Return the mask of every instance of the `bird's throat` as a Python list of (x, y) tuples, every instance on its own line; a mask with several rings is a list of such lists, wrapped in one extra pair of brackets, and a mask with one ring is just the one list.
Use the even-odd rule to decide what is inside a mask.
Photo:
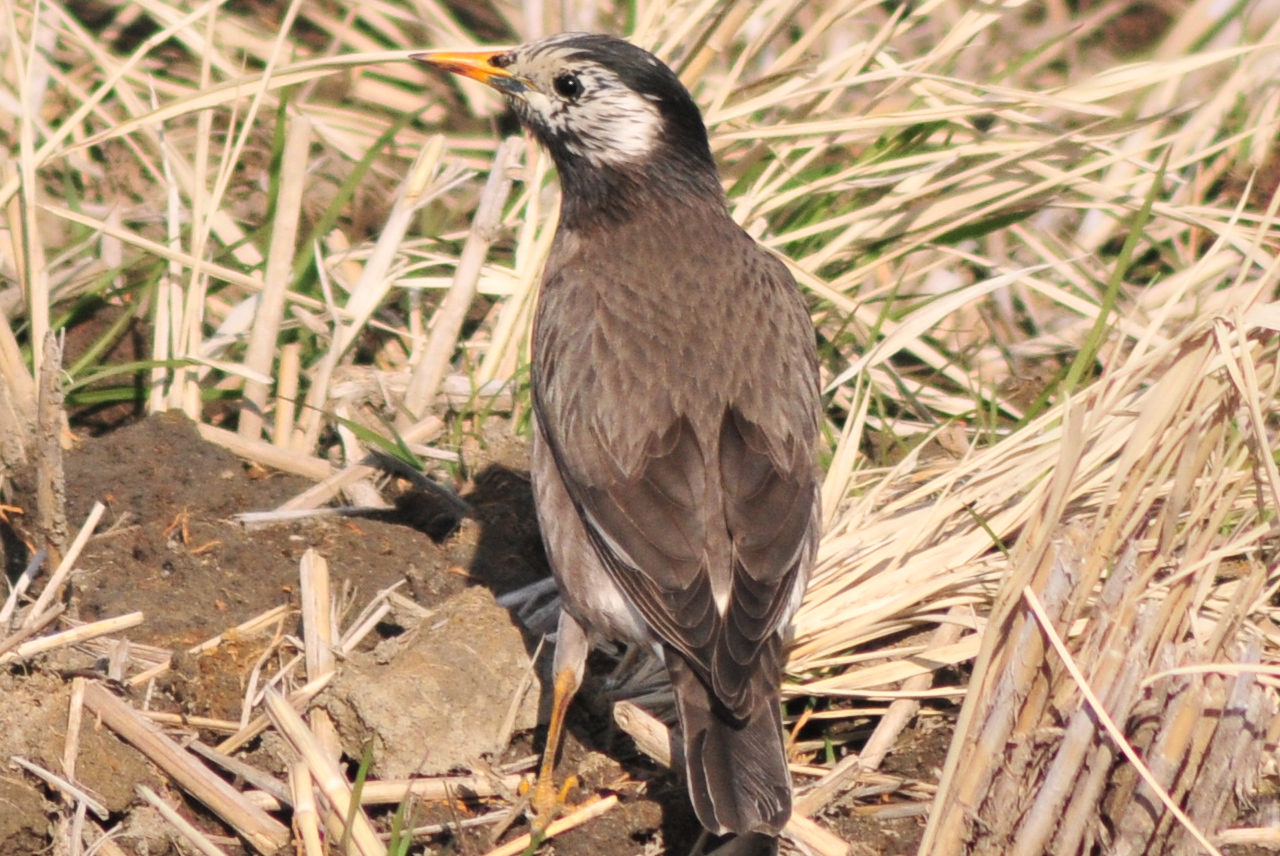
[(570, 158), (556, 158), (562, 190), (560, 227), (581, 231), (616, 226), (655, 210), (710, 206), (721, 211), (725, 208), (724, 196), (716, 173), (700, 164), (672, 163), (668, 160), (656, 160), (635, 167), (601, 168)]

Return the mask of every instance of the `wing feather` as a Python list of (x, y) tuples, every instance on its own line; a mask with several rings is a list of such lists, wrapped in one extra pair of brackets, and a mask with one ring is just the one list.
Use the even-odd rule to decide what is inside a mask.
[[(607, 249), (566, 239), (549, 261), (536, 319), (533, 374), (535, 411), (560, 476), (603, 568), (660, 641), (677, 651), (732, 715), (745, 716), (761, 681), (776, 686), (781, 667), (781, 630), (797, 603), (817, 544), (817, 475), (814, 458), (819, 400), (812, 327), (790, 272), (726, 219), (719, 237), (704, 244), (725, 254), (717, 258), (671, 257), (660, 285), (636, 280), (627, 256), (665, 258), (668, 222), (658, 219), (632, 231), (614, 231)], [(705, 319), (705, 337), (690, 337), (689, 315)], [(718, 282), (704, 282), (708, 268), (721, 272)], [(741, 341), (742, 330), (759, 331), (753, 340)]]
[[(561, 475), (603, 565), (662, 641), (680, 651), (731, 712), (745, 711), (750, 704), (750, 666), (756, 666), (794, 599), (792, 594), (815, 538), (813, 509), (816, 486), (808, 460), (793, 451), (786, 459), (789, 468), (781, 469), (757, 439), (758, 429), (732, 407), (725, 412), (718, 443), (719, 457), (710, 461), (688, 420), (682, 417), (653, 439), (640, 472), (629, 478), (616, 478), (603, 485), (587, 484), (579, 475), (561, 468)], [(732, 592), (723, 615), (717, 610), (712, 587), (713, 568), (708, 565), (717, 536), (727, 542)], [(767, 667), (779, 668), (775, 653)], [(558, 461), (554, 436), (548, 440)]]

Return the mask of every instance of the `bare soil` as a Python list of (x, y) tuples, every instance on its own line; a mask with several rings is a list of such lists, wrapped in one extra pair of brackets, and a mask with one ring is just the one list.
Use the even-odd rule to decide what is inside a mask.
[[(78, 562), (68, 601), (68, 615), (85, 622), (141, 610), (146, 621), (126, 634), (130, 641), (180, 652), (282, 604), (298, 607), (298, 563), (310, 547), (327, 558), (335, 588), (359, 609), (376, 592), (403, 580), (405, 592), (424, 608), (436, 608), (476, 585), (502, 595), (549, 575), (533, 512), (525, 443), (506, 434), (478, 453), (477, 474), (460, 488), (471, 514), (460, 521), (446, 501), (430, 493), (405, 491), (394, 511), (353, 518), (331, 518), (249, 528), (231, 518), (239, 512), (272, 509), (310, 486), (302, 479), (263, 471), (204, 441), (185, 417), (164, 414), (82, 441), (67, 457), (67, 517), (74, 531), (97, 500), (106, 503), (109, 512)], [(573, 710), (559, 777), (578, 773), (580, 786), (569, 794), (569, 802), (607, 791), (621, 795), (621, 807), (543, 847), (561, 855), (689, 853), (699, 831), (680, 780), (639, 754), (628, 738), (611, 727), (605, 705), (591, 704), (592, 681)], [(166, 782), (163, 774), (108, 730), (85, 725), (81, 737), (77, 779), (101, 797), (125, 834), (118, 842), (128, 854), (185, 853), (135, 794), (138, 783), (167, 794), (231, 853), (245, 852), (228, 829)], [(82, 652), (62, 650), (0, 673), (0, 756), (21, 755), (51, 770), (61, 770), (70, 676), (100, 673), (105, 665)], [(248, 677), (267, 641), (248, 637), (229, 641), (201, 656), (179, 656), (149, 692), (150, 709), (218, 719), (239, 720)], [(59, 838), (57, 794), (15, 768), (7, 767), (0, 780), (0, 854), (45, 854)], [(865, 853), (913, 853), (923, 825), (917, 816), (892, 820), (863, 817), (845, 805), (826, 818), (847, 840), (864, 842)], [(934, 726), (911, 731), (904, 749), (886, 769), (932, 782), (946, 752), (946, 736)], [(412, 852), (482, 854), (492, 848), (489, 829), (481, 827), (429, 838)], [(419, 806), (414, 823), (447, 823), (490, 809), (467, 802)], [(492, 761), (501, 765), (541, 750), (542, 728), (520, 731)], [(267, 736), (250, 745), (242, 756), (252, 764), (282, 775), (280, 747)], [(21, 565), (22, 517), (15, 517), (6, 566)], [(299, 634), (296, 610), (285, 623), (284, 632)], [(401, 631), (390, 625), (367, 648)], [(457, 679), (462, 687), (485, 680), (480, 674)], [(519, 819), (504, 838), (528, 831)], [(344, 744), (360, 746), (368, 738), (358, 733)], [(128, 695), (135, 706), (141, 703), (140, 687)], [(459, 622), (451, 633), (474, 632)], [(391, 808), (376, 817), (389, 823)], [(525, 634), (529, 652), (538, 642)], [(199, 735), (213, 743), (222, 735)]]

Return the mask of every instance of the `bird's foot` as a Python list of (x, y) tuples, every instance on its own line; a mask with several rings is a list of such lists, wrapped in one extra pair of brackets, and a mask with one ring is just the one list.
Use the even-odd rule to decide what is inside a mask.
[(535, 839), (545, 834), (547, 828), (558, 817), (564, 814), (571, 808), (568, 804), (568, 796), (571, 790), (578, 786), (578, 778), (570, 775), (558, 792), (553, 777), (541, 777), (535, 786), (531, 802), (534, 813), (532, 833)]

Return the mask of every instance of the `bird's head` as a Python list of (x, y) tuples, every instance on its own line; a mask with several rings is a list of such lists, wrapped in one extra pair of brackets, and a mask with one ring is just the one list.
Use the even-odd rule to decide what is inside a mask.
[(613, 214), (624, 217), (628, 209), (654, 196), (721, 198), (721, 190), (700, 111), (677, 76), (651, 53), (614, 37), (568, 32), (509, 49), (459, 52), (433, 51), (414, 54), (413, 58), (435, 67), (481, 81), (504, 94), (523, 125), (548, 149), (562, 177), (567, 216), (575, 206), (585, 215)]

